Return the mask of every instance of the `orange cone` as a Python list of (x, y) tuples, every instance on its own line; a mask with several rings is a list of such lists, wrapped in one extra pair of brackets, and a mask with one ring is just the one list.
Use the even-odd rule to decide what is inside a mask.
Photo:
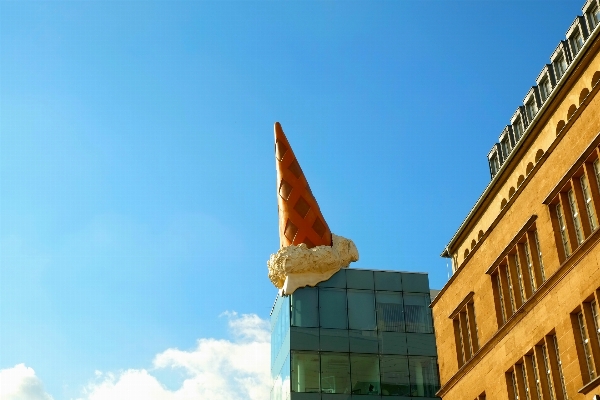
[(280, 125), (277, 121), (274, 128), (277, 177), (280, 242), (281, 247), (292, 245), (306, 244), (310, 248), (321, 245), (332, 246), (331, 232), (322, 214), (299, 164)]

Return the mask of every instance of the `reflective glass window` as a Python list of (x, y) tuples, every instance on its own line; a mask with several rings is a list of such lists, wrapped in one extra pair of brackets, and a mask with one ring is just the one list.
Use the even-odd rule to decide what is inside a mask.
[(292, 353), (291, 388), (293, 392), (320, 392), (320, 387), (319, 383), (320, 379), (320, 366), (318, 353), (306, 353), (296, 352)]
[(343, 289), (331, 289), (319, 288), (319, 307), (320, 325), (324, 328), (347, 329), (346, 291)]
[(379, 361), (378, 356), (374, 355), (368, 355), (350, 354), (351, 368), (352, 394), (367, 395), (380, 395), (380, 384)]
[(435, 397), (435, 393), (439, 390), (439, 379), (437, 373), (437, 365), (435, 357), (409, 357), (410, 382), (411, 396), (426, 397)]
[(363, 353), (378, 353), (379, 349), (378, 344), (378, 339), (377, 332), (373, 330), (349, 330), (349, 338), (350, 352)]
[(397, 272), (379, 271), (375, 271), (374, 274), (375, 286), (375, 290), (402, 291), (402, 277), (401, 273)]
[(364, 330), (375, 330), (376, 325), (375, 320), (375, 305), (374, 292), (365, 290), (356, 290), (348, 289), (347, 295), (348, 297), (348, 311), (349, 329)]
[(349, 331), (340, 329), (320, 329), (319, 347), (321, 351), (344, 352), (349, 352)]
[(405, 330), (404, 325), (404, 317), (403, 298), (401, 292), (389, 292), (377, 291), (376, 296), (377, 324), (378, 329), (384, 331), (389, 331), (402, 332)]
[(374, 290), (374, 280), (373, 271), (367, 270), (351, 269), (347, 269), (346, 274), (347, 288), (358, 289), (367, 289)]
[(385, 396), (391, 395), (404, 396), (410, 396), (410, 386), (408, 360), (406, 356), (382, 356), (380, 360), (381, 376), (381, 393)]
[(303, 327), (319, 327), (318, 314), (318, 289), (310, 287), (304, 287), (306, 288), (297, 289), (291, 296), (292, 326)]
[(404, 296), (404, 305), (406, 329), (407, 332), (433, 333), (433, 329), (431, 315), (429, 307), (429, 294), (405, 293)]
[(345, 354), (321, 353), (321, 391), (324, 393), (335, 393), (350, 394), (350, 370), (349, 355)]

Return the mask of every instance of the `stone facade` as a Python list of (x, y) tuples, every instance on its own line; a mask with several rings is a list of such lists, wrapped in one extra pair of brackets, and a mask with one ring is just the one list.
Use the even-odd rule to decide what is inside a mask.
[[(520, 138), (511, 138), (510, 151), (503, 154), (499, 144), (490, 154), (491, 182), (442, 254), (453, 260), (453, 275), (432, 304), (439, 363), (441, 387), (438, 395), (444, 399), (589, 399), (600, 392), (600, 318), (598, 311), (600, 296), (600, 160), (600, 95), (600, 29), (585, 15), (574, 21), (583, 37), (582, 46), (578, 49), (575, 27), (570, 29), (557, 51), (562, 51), (567, 63), (564, 73), (556, 66), (552, 91), (539, 106), (534, 115), (523, 112), (525, 122)], [(596, 1), (587, 1), (584, 11), (595, 12)], [(494, 151), (498, 151), (498, 160), (494, 160)]]

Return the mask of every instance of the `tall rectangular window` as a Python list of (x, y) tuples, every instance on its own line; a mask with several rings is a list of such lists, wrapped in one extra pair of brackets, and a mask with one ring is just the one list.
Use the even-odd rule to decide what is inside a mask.
[(318, 308), (318, 292), (317, 288), (310, 287), (306, 287), (296, 290), (291, 296), (291, 304), (292, 318), (291, 325), (298, 327), (319, 327)]
[(362, 330), (376, 330), (374, 291), (364, 290), (347, 289), (348, 313), (348, 317), (349, 329)]
[(311, 392), (320, 392), (320, 369), (319, 356), (317, 353), (299, 352), (292, 352), (291, 378), (292, 388), (292, 392), (298, 392), (302, 393)]
[(559, 203), (556, 207), (557, 216), (562, 242), (564, 249), (566, 257), (569, 257), (571, 253), (567, 235), (566, 226), (563, 213), (561, 204)]
[(529, 360), (531, 363), (532, 370), (535, 383), (538, 400), (543, 400), (542, 398), (542, 394), (540, 378), (539, 373), (537, 366), (537, 362), (536, 358), (535, 353), (532, 353)]
[(579, 312), (577, 315), (581, 340), (583, 348), (590, 380), (595, 379), (596, 375), (594, 368), (594, 365), (592, 357), (591, 344), (586, 332), (586, 327), (583, 312)]
[(594, 208), (592, 201), (591, 193), (588, 181), (586, 175), (581, 175), (580, 181), (584, 198), (587, 213), (591, 230), (595, 231), (598, 225), (597, 226), (596, 216)]
[(549, 96), (551, 92), (551, 88), (549, 79), (546, 77), (540, 82), (539, 87), (542, 100), (542, 102), (545, 102)]
[(513, 125), (513, 130), (515, 138), (515, 141), (519, 141), (522, 136), (524, 131), (523, 124), (521, 118), (518, 118)]
[(491, 157), (490, 162), (490, 166), (493, 177), (494, 176), (497, 174), (500, 168), (500, 164), (499, 161), (498, 156), (499, 155), (495, 154)]
[(591, 7), (587, 14), (587, 17), (590, 28), (590, 31), (593, 31), (598, 24), (600, 20), (600, 9), (596, 6), (592, 6), (594, 7)]
[(557, 80), (561, 78), (564, 74), (567, 68), (566, 60), (563, 54), (561, 54), (554, 62), (554, 67), (556, 74)]
[(409, 293), (404, 293), (404, 312), (406, 328), (406, 332), (429, 333), (433, 333), (433, 327), (431, 317), (431, 310), (429, 307), (430, 300), (429, 296), (425, 294)]
[(559, 349), (556, 335), (552, 335), (552, 343), (553, 345), (556, 358), (561, 387), (563, 395), (563, 399), (568, 399), (566, 391), (566, 389), (563, 372)]
[(503, 325), (506, 321), (507, 317), (507, 315), (504, 304), (504, 299), (501, 282), (500, 275), (496, 274), (494, 279), (497, 289), (499, 299), (499, 303), (501, 311), (502, 323)]
[(409, 357), (409, 366), (411, 381), (410, 391), (411, 396), (426, 397), (435, 397), (435, 393), (439, 390), (436, 359), (433, 357)]
[(507, 137), (500, 142), (503, 159), (505, 160), (507, 159), (510, 152), (510, 145)]
[(596, 159), (593, 164), (594, 170), (596, 176), (596, 180), (599, 187), (600, 187), (600, 159)]
[(398, 292), (392, 292), (376, 291), (377, 326), (378, 330), (383, 331), (405, 332), (404, 321), (404, 310), (402, 298), (402, 294)]
[(351, 393), (361, 395), (378, 395), (381, 393), (380, 388), (380, 382), (379, 359), (377, 355), (350, 354), (350, 359), (352, 388)]
[(542, 281), (543, 282), (546, 280), (543, 262), (540, 244), (539, 245), (539, 240), (538, 235), (536, 230), (534, 234), (535, 243), (537, 252), (540, 269)]
[(526, 108), (527, 116), (529, 121), (532, 121), (537, 113), (538, 112), (537, 105), (534, 98), (532, 97), (526, 104)]
[(323, 328), (347, 329), (347, 312), (346, 289), (333, 289), (319, 288), (319, 308), (320, 326)]
[(466, 298), (463, 302), (466, 300), (466, 304), (456, 311), (455, 311), (451, 317), (453, 321), (455, 340), (457, 351), (457, 356), (459, 367), (472, 358), (475, 353), (479, 350), (478, 333), (475, 314), (475, 310), (472, 298)]
[(581, 225), (580, 214), (579, 214), (573, 190), (569, 190), (568, 194), (569, 204), (569, 208), (570, 208), (574, 226), (576, 235), (577, 241), (580, 246), (584, 239), (582, 227)]
[(394, 396), (410, 396), (410, 382), (409, 375), (408, 358), (405, 356), (389, 355), (385, 355), (380, 358), (381, 380), (381, 388), (383, 393)]
[(513, 296), (514, 291), (512, 286), (512, 282), (510, 273), (510, 269), (507, 265), (504, 269), (505, 271), (508, 284), (508, 289), (511, 307), (511, 316), (516, 310), (515, 302), (514, 298), (514, 294)]
[(518, 400), (519, 399), (518, 392), (516, 376), (514, 371), (515, 370), (511, 371), (509, 375), (510, 379), (510, 383), (512, 388), (513, 395), (514, 400)]
[(323, 353), (321, 355), (321, 389), (322, 393), (350, 393), (351, 384), (350, 377), (350, 371), (349, 354)]
[(594, 327), (599, 343), (600, 341), (600, 314), (597, 302), (595, 301), (596, 300), (592, 301), (590, 305), (591, 306), (593, 321)]
[(524, 280), (522, 274), (521, 266), (519, 262), (519, 258), (518, 254), (514, 254), (514, 261), (516, 269), (517, 274), (520, 293), (521, 298), (523, 303), (524, 301), (525, 303), (526, 299), (524, 287)]
[(570, 37), (571, 48), (573, 52), (573, 56), (575, 56), (580, 51), (583, 46), (584, 41), (580, 31), (578, 30)]
[(548, 356), (547, 348), (545, 344), (541, 347), (542, 352), (543, 360), (548, 387), (548, 391), (550, 395), (550, 400), (555, 400), (554, 392), (552, 382), (552, 374), (550, 362)]
[(532, 291), (533, 292), (537, 290), (534, 277), (535, 275), (534, 268), (531, 255), (529, 250), (529, 246), (527, 242), (523, 243), (523, 248), (526, 260), (527, 266), (528, 271), (530, 279), (530, 283)]
[(530, 392), (529, 387), (528, 379), (527, 378), (525, 365), (521, 365), (522, 376), (525, 394), (526, 400), (531, 400)]

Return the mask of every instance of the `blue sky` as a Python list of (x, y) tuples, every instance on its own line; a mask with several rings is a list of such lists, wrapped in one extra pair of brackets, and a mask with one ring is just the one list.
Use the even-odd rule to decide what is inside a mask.
[[(126, 381), (125, 371), (147, 372), (172, 395), (193, 374), (183, 359), (200, 353), (201, 344), (228, 343), (238, 349), (251, 344), (265, 345), (264, 324), (277, 291), (267, 279), (266, 259), (279, 248), (272, 123), (281, 122), (333, 232), (355, 240), (361, 258), (355, 267), (429, 272), (431, 287), (442, 288), (448, 276), (447, 261), (438, 256), (489, 181), (486, 155), (582, 6), (584, 1), (527, 1), (249, 2), (92, 2), (0, 2), (0, 370), (35, 378), (43, 387), (39, 399), (101, 398), (99, 387)], [(180, 358), (161, 359), (168, 349), (180, 349)], [(228, 398), (262, 398), (240, 392)]]

